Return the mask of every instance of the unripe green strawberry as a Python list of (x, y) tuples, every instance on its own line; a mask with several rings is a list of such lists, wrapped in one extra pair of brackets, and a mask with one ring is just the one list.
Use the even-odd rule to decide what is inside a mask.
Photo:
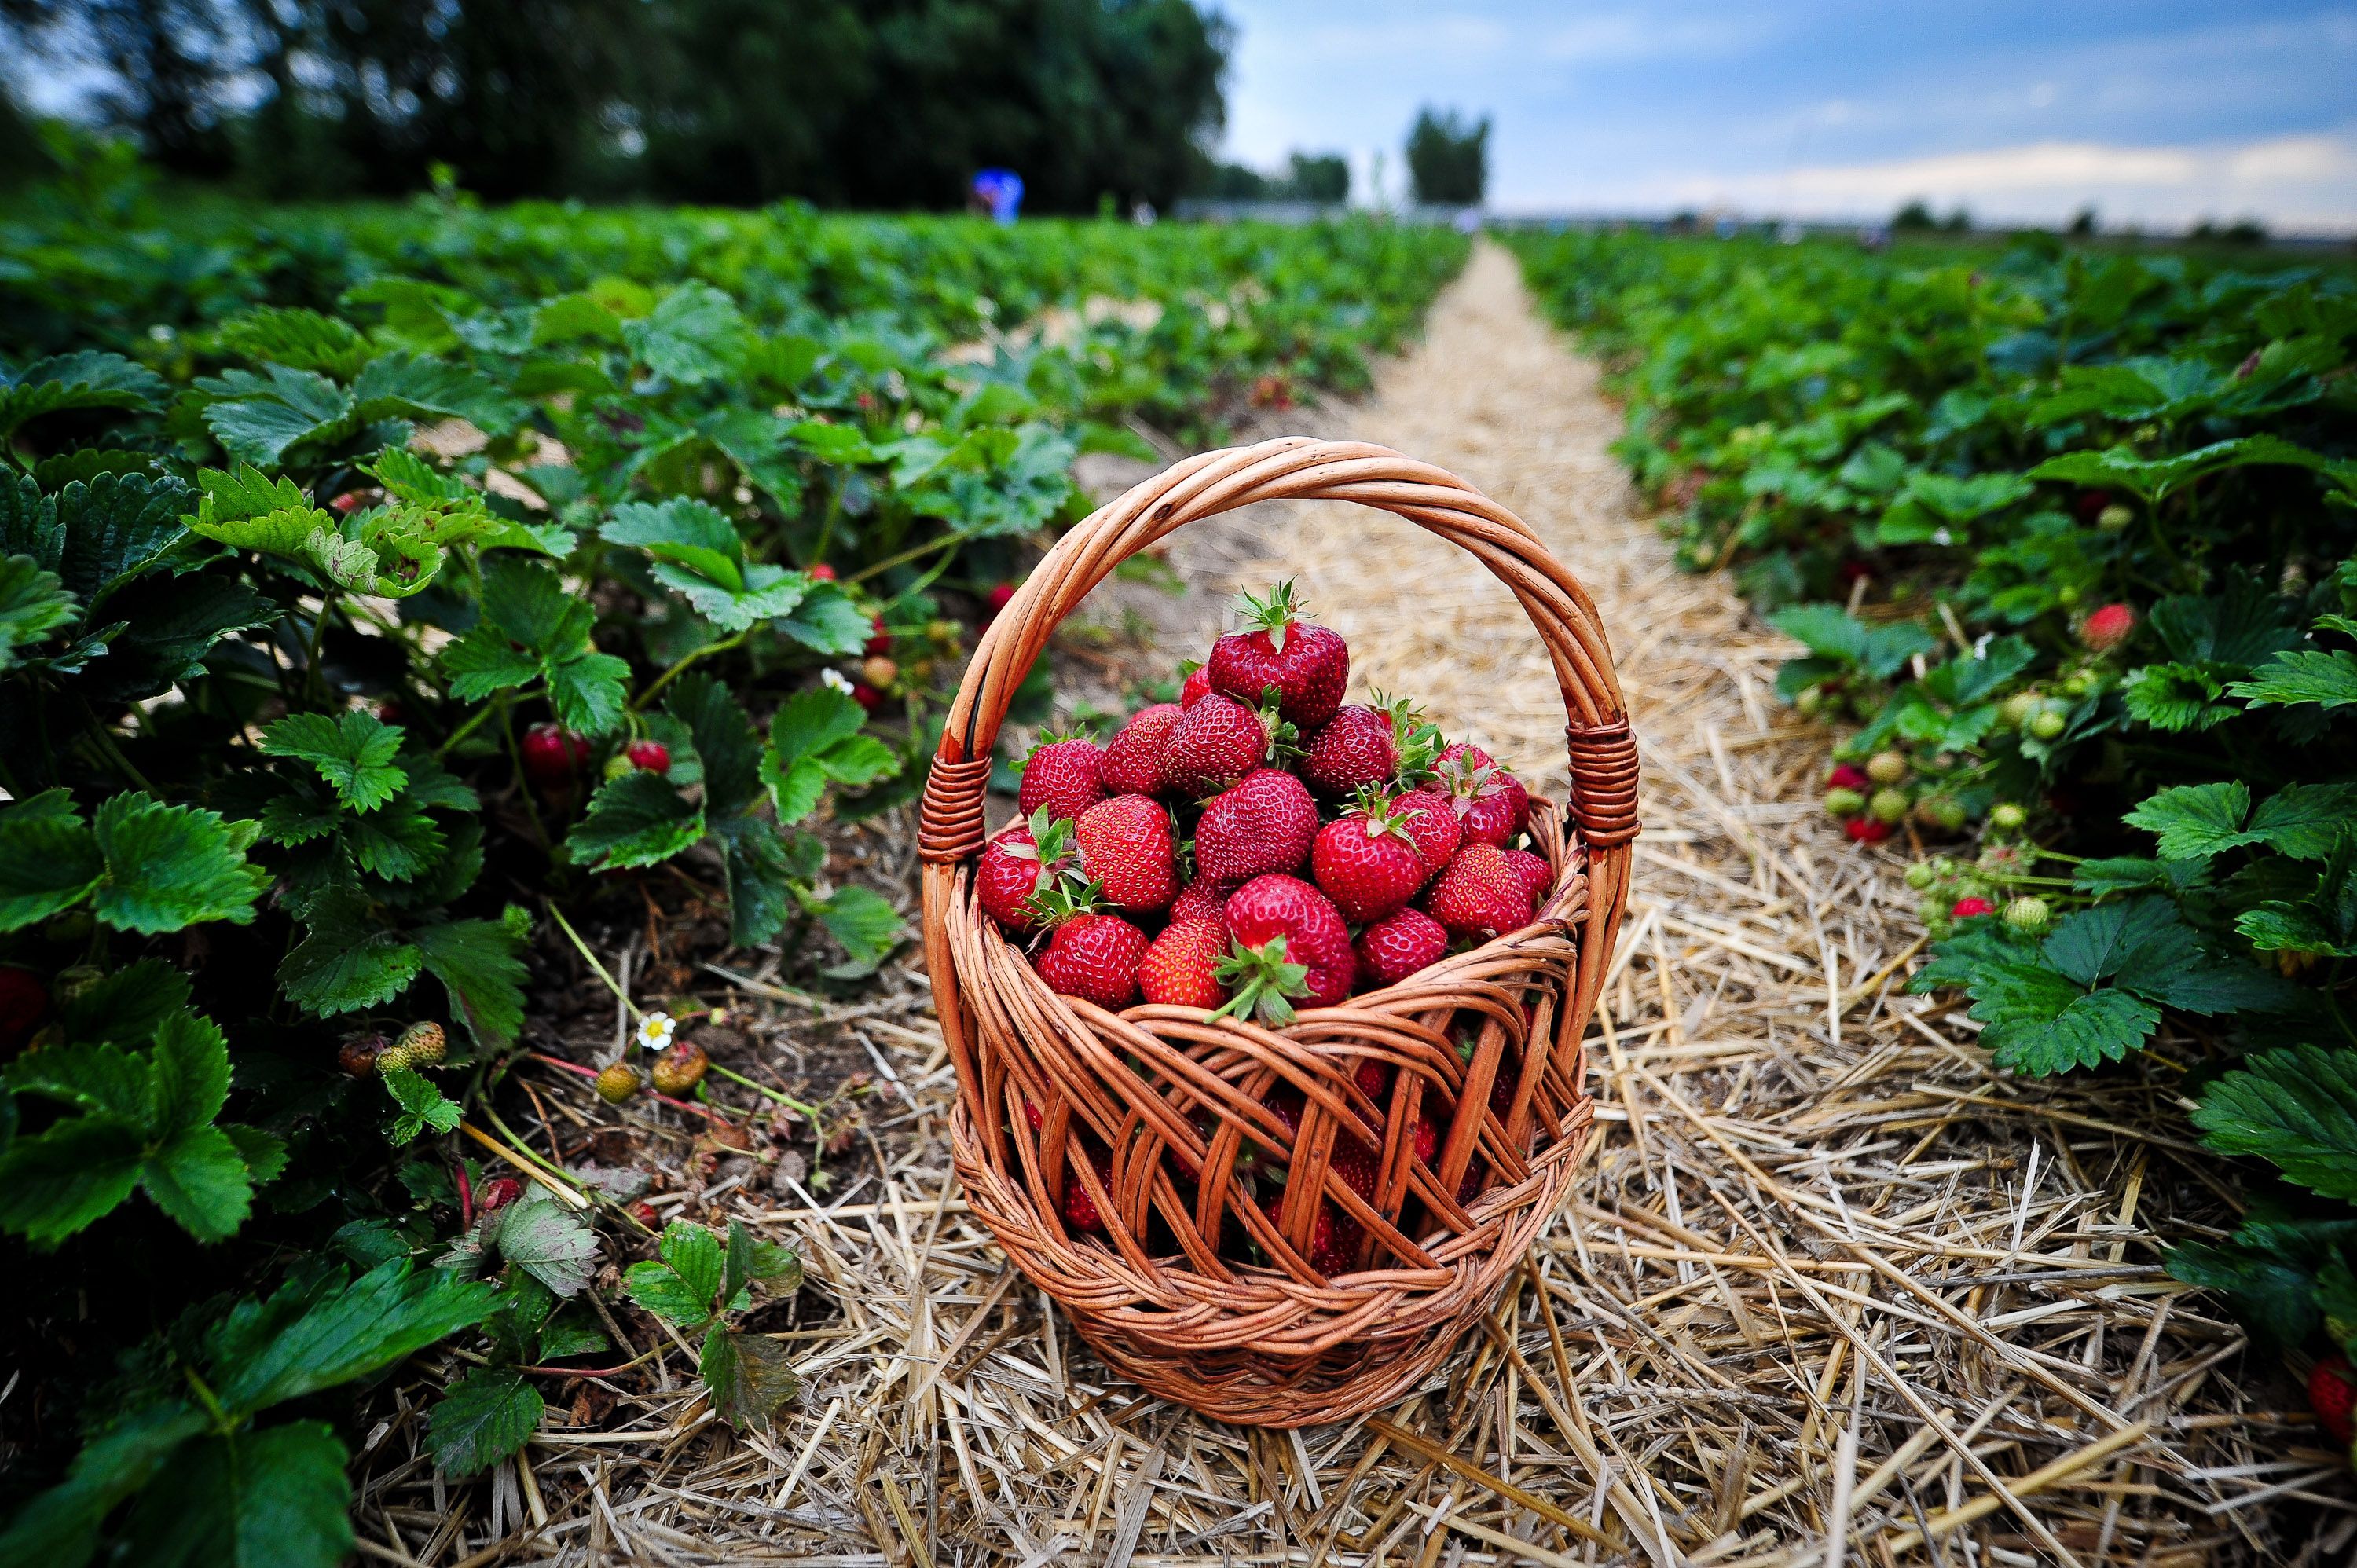
[(2104, 532), (2115, 532), (2123, 531), (2133, 523), (2135, 517), (2133, 510), (2126, 505), (2115, 503), (2104, 507), (2096, 518), (2096, 526)]
[(2065, 713), (2057, 707), (2047, 706), (2040, 708), (2030, 719), (2028, 727), (2029, 734), (2037, 739), (2050, 740), (2060, 736), (2067, 727), (2068, 721)]
[(627, 756), (618, 751), (607, 760), (602, 768), (603, 777), (609, 781), (625, 776), (637, 770)]
[(2057, 590), (2056, 598), (2059, 605), (2065, 608), (2074, 607), (2082, 597), (2082, 592), (2076, 585), (2065, 585)]
[(1963, 828), (1967, 819), (1967, 813), (1962, 802), (1951, 796), (1942, 795), (1926, 795), (1916, 803), (1916, 816), (1926, 825), (1945, 832), (1957, 832)]
[(1935, 874), (1931, 865), (1924, 862), (1910, 863), (1904, 874), (1904, 881), (1912, 890), (1922, 891), (1931, 886), (1935, 878)]
[(1876, 791), (1867, 803), (1867, 810), (1876, 820), (1894, 825), (1904, 820), (1911, 805), (1910, 797), (1901, 789), (1885, 788)]
[(641, 1077), (637, 1069), (629, 1063), (618, 1061), (600, 1070), (595, 1081), (595, 1089), (599, 1097), (610, 1104), (619, 1105), (633, 1097), (641, 1086)]
[(2008, 927), (2024, 934), (2034, 935), (2043, 932), (2050, 922), (2050, 912), (2048, 904), (2041, 898), (2025, 896), (2011, 900), (2004, 909), (2003, 918)]
[(1858, 814), (1866, 809), (1866, 799), (1858, 790), (1846, 788), (1836, 788), (1827, 791), (1824, 799), (1824, 809), (1835, 817), (1851, 817)]
[(1802, 689), (1795, 696), (1793, 705), (1796, 711), (1804, 717), (1814, 717), (1823, 707), (1825, 700), (1824, 689), (1816, 684)]
[(2040, 710), (2041, 700), (2036, 693), (2029, 691), (2019, 691), (2008, 696), (2000, 707), (1999, 720), (2005, 726), (2018, 728), (2027, 724)]
[(378, 1055), (376, 1065), (380, 1071), (411, 1070), (439, 1063), (447, 1053), (447, 1039), (441, 1025), (428, 1021), (413, 1025), (391, 1046)]
[(2061, 682), (2061, 688), (2064, 694), (2074, 697), (2086, 695), (2098, 688), (2102, 679), (2093, 670), (2083, 668), (2072, 671)]
[(2027, 811), (2022, 806), (2012, 802), (2002, 802), (1992, 808), (1989, 814), (1991, 826), (2005, 832), (2016, 832), (2027, 824)]
[(1910, 763), (1905, 755), (1898, 751), (1886, 749), (1873, 755), (1866, 765), (1866, 771), (1875, 783), (1887, 786), (1899, 784), (1910, 773)]

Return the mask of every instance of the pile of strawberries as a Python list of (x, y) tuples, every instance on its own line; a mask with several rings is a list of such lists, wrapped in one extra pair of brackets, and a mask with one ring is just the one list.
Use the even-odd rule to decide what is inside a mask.
[[(1306, 619), (1288, 583), (1260, 597), (1245, 596), (1243, 628), (1216, 639), (1207, 663), (1187, 671), (1180, 701), (1143, 708), (1105, 745), (1086, 737), (1047, 740), (1029, 754), (1019, 788), (1023, 816), (986, 843), (975, 877), (980, 906), (1010, 939), (1028, 945), (1037, 972), (1057, 992), (1113, 1010), (1146, 1003), (1290, 1024), (1298, 1006), (1328, 1006), (1402, 982), (1450, 951), (1526, 926), (1555, 881), (1552, 867), (1526, 845), (1529, 798), (1523, 786), (1477, 746), (1448, 742), (1406, 703), (1345, 703), (1350, 650), (1336, 632)], [(1358, 1226), (1337, 1212), (1320, 1212), (1312, 1265), (1328, 1272), (1357, 1246)], [(1333, 1157), (1346, 1182), (1373, 1193), (1373, 1146), (1343, 1139)], [(1082, 1230), (1102, 1228), (1084, 1184), (1067, 1182), (1066, 1219)], [(1286, 1090), (1268, 1101), (1280, 1117), (1297, 1123), (1301, 1097)], [(1389, 1073), (1370, 1064), (1360, 1086), (1380, 1103)], [(1415, 1129), (1418, 1156), (1428, 1158), (1441, 1133), (1427, 1121)]]

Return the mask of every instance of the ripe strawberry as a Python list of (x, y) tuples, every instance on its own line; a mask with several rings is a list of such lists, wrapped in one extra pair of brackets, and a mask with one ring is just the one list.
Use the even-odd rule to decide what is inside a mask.
[(1174, 922), (1184, 919), (1208, 919), (1219, 924), (1224, 932), (1227, 924), (1224, 910), (1226, 902), (1235, 890), (1234, 885), (1224, 885), (1200, 878), (1182, 888), (1169, 908), (1168, 918)]
[(829, 582), (837, 581), (838, 575), (836, 568), (829, 564), (822, 562), (808, 567), (807, 575), (816, 581)]
[(984, 624), (987, 624), (1010, 603), (1017, 590), (1016, 583), (1003, 581), (992, 586), (985, 596), (986, 609), (984, 618)]
[(1208, 668), (1190, 663), (1185, 669), (1179, 704), (1182, 709), (1190, 708), (1202, 697), (1210, 693), (1211, 689)]
[(1375, 1197), (1380, 1179), (1380, 1151), (1362, 1140), (1338, 1135), (1330, 1158), (1330, 1167), (1345, 1187), (1361, 1198), (1372, 1203)]
[(1827, 778), (1827, 789), (1846, 789), (1862, 793), (1873, 788), (1871, 777), (1863, 769), (1852, 764), (1841, 763), (1832, 768)]
[(1378, 786), (1389, 781), (1399, 766), (1400, 749), (1391, 717), (1373, 707), (1353, 703), (1339, 708), (1333, 717), (1310, 736), (1300, 761), (1301, 777), (1313, 788), (1329, 796), (1349, 797), (1363, 788)]
[(1463, 841), (1463, 829), (1450, 799), (1438, 789), (1424, 789), (1395, 797), (1391, 808), (1402, 817), (1405, 830), (1425, 860), (1427, 881), (1453, 858)]
[(1529, 887), (1534, 900), (1543, 900), (1553, 888), (1555, 877), (1553, 869), (1544, 857), (1527, 850), (1512, 849), (1505, 851), (1508, 861)]
[(1442, 1141), (1442, 1130), (1430, 1115), (1419, 1112), (1411, 1131), (1414, 1155), (1417, 1161), (1428, 1164), (1433, 1160)]
[[(1066, 1175), (1063, 1207), (1066, 1221), (1075, 1230), (1085, 1232), (1102, 1232), (1105, 1229), (1103, 1217), (1091, 1195), (1075, 1175), (1068, 1171)], [(1110, 1194), (1111, 1161), (1109, 1153), (1091, 1150), (1089, 1155), (1091, 1167)]]
[(1334, 1006), (1349, 995), (1355, 967), (1346, 924), (1329, 901), (1312, 886), (1291, 875), (1270, 873), (1249, 881), (1228, 900), (1226, 915), (1235, 947), (1219, 977), (1235, 990), (1227, 1010), (1246, 1017), (1256, 1011), (1264, 1021), (1282, 1026), (1292, 1021), (1297, 997), (1315, 1006)]
[(872, 685), (863, 682), (853, 683), (851, 694), (856, 703), (866, 712), (872, 714), (883, 706), (887, 699), (886, 694)]
[(2090, 613), (2081, 627), (2080, 634), (2083, 643), (2092, 650), (2100, 653), (2107, 652), (2122, 645), (2132, 636), (2137, 625), (2137, 616), (2128, 605), (2113, 602)]
[(1148, 943), (1144, 932), (1117, 916), (1083, 911), (1058, 922), (1046, 950), (1035, 958), (1035, 969), (1052, 990), (1114, 1010), (1129, 1005), (1135, 999), (1139, 964)]
[(486, 1183), (477, 1196), (475, 1207), (478, 1213), (492, 1212), (512, 1202), (522, 1195), (522, 1182), (516, 1178), (499, 1177)]
[(1361, 1091), (1380, 1104), (1387, 1092), (1394, 1077), (1394, 1070), (1389, 1064), (1371, 1058), (1361, 1060), (1354, 1069), (1354, 1079)]
[(1955, 901), (1951, 909), (1951, 918), (1960, 920), (1996, 913), (1996, 907), (1992, 901), (1985, 897), (1968, 897)]
[(1317, 808), (1307, 788), (1292, 774), (1275, 768), (1260, 768), (1209, 802), (1197, 827), (1194, 843), (1199, 875), (1205, 880), (1233, 886), (1265, 873), (1294, 871), (1308, 857), (1318, 831)]
[(577, 768), (587, 762), (588, 751), (587, 742), (569, 734), (553, 722), (531, 725), (520, 745), (524, 771), (533, 782), (546, 788), (568, 784)]
[(1164, 787), (1162, 755), (1169, 736), (1185, 711), (1178, 703), (1158, 703), (1146, 706), (1133, 716), (1104, 747), (1102, 768), (1103, 782), (1109, 793), (1157, 795)]
[(631, 741), (626, 747), (624, 755), (634, 768), (661, 775), (668, 772), (671, 762), (668, 747), (662, 743), (652, 740), (642, 739)]
[(1073, 822), (1053, 818), (1044, 807), (1031, 814), (1030, 822), (1015, 822), (986, 843), (975, 874), (977, 895), (985, 911), (1005, 930), (1019, 934), (1038, 929), (1042, 919), (1034, 903), (1035, 897), (1053, 887), (1063, 874), (1078, 870), (1073, 859)]
[(1168, 811), (1148, 795), (1122, 795), (1102, 801), (1083, 812), (1075, 825), (1082, 865), (1087, 875), (1103, 886), (1107, 903), (1125, 910), (1148, 911), (1167, 908), (1178, 892), (1173, 828)]
[(1502, 846), (1527, 826), (1528, 797), (1524, 787), (1478, 746), (1458, 742), (1442, 752), (1437, 773), (1456, 805), (1467, 840)]
[(1507, 861), (1503, 851), (1487, 843), (1466, 843), (1434, 885), (1426, 901), (1426, 910), (1454, 937), (1491, 937), (1520, 929), (1532, 918), (1533, 900), (1526, 885)]
[(1232, 787), (1268, 758), (1269, 733), (1256, 710), (1224, 695), (1211, 693), (1187, 708), (1170, 732), (1161, 760), (1166, 786), (1200, 800)]
[[(1363, 1228), (1330, 1200), (1321, 1201), (1315, 1215), (1307, 1260), (1318, 1273), (1330, 1275), (1352, 1270)], [(1263, 1198), (1262, 1205), (1273, 1226), (1279, 1222), (1285, 1197), (1281, 1188)]]
[(1349, 921), (1372, 922), (1405, 907), (1426, 878), (1423, 860), (1403, 822), (1379, 797), (1372, 797), (1317, 832), (1310, 854), (1314, 880)]
[(1027, 757), (1018, 793), (1018, 806), (1027, 818), (1045, 805), (1055, 817), (1077, 819), (1106, 796), (1102, 769), (1103, 748), (1086, 736), (1046, 740), (1035, 746)]
[(1861, 816), (1849, 819), (1842, 823), (1846, 835), (1854, 842), (1865, 843), (1878, 843), (1889, 837), (1893, 832), (1892, 824), (1869, 816)]
[(893, 639), (881, 614), (870, 615), (870, 633), (863, 647), (863, 653), (871, 657), (886, 655), (891, 651)]
[(1138, 983), (1145, 1001), (1157, 1004), (1217, 1009), (1228, 1001), (1228, 990), (1217, 980), (1215, 972), (1228, 952), (1228, 935), (1222, 924), (1208, 919), (1174, 920), (1150, 945), (1139, 964)]
[(2346, 1357), (2336, 1353), (2319, 1361), (2311, 1370), (2307, 1388), (2311, 1406), (2326, 1432), (2339, 1444), (2347, 1446), (2357, 1437), (2357, 1376)]
[(1340, 635), (1305, 619), (1290, 582), (1278, 583), (1265, 600), (1246, 594), (1241, 603), (1248, 628), (1216, 639), (1208, 666), (1211, 688), (1256, 707), (1271, 687), (1276, 691), (1281, 716), (1306, 731), (1326, 724), (1339, 709), (1348, 680), (1348, 650)]
[(1366, 928), (1355, 945), (1356, 958), (1370, 988), (1385, 987), (1398, 983), (1441, 959), (1447, 952), (1449, 934), (1438, 921), (1421, 910), (1405, 908)]

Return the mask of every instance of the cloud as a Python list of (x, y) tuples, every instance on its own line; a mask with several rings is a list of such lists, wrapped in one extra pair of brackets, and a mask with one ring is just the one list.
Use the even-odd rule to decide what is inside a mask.
[(1536, 54), (1549, 62), (1616, 63), (1663, 58), (1694, 59), (1738, 51), (1764, 38), (1768, 29), (1758, 14), (1668, 20), (1648, 12), (1595, 13), (1544, 32), (1537, 40)]

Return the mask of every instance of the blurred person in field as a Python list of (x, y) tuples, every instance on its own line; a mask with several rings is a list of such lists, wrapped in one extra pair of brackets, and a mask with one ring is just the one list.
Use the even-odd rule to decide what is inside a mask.
[(985, 168), (974, 175), (969, 189), (968, 209), (975, 215), (986, 216), (1001, 225), (1017, 222), (1024, 189), (1023, 180), (1015, 171), (1000, 168)]

